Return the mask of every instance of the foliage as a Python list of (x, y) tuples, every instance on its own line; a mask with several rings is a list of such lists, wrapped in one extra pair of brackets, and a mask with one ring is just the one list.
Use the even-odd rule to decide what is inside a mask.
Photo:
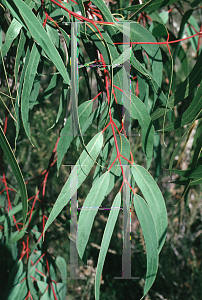
[[(150, 1), (139, 4), (134, 1), (124, 1), (110, 2), (110, 6), (103, 1), (73, 1), (65, 2), (58, 0), (2, 0), (0, 4), (1, 15), (0, 28), (5, 37), (1, 43), (1, 97), (2, 127), (0, 132), (2, 183), (0, 203), (1, 241), (1, 275), (7, 284), (1, 284), (4, 299), (66, 299), (67, 275), (66, 260), (70, 259), (69, 254), (64, 258), (57, 254), (53, 241), (57, 237), (54, 227), (71, 231), (67, 234), (82, 260), (87, 263), (88, 254), (87, 247), (94, 230), (93, 224), (101, 207), (110, 209), (101, 242), (95, 278), (95, 299), (99, 299), (103, 268), (109, 246), (116, 228), (119, 212), (122, 208), (129, 216), (123, 220), (124, 251), (128, 250), (127, 239), (130, 207), (132, 203), (141, 228), (142, 252), (146, 251), (146, 273), (142, 298), (148, 295), (157, 275), (159, 256), (165, 242), (168, 224), (166, 205), (161, 191), (157, 184), (161, 170), (162, 139), (165, 145), (168, 132), (183, 133), (173, 146), (168, 169), (181, 177), (174, 179), (176, 184), (184, 187), (181, 197), (185, 198), (185, 206), (189, 207), (189, 192), (192, 186), (202, 183), (201, 170), (202, 91), (201, 78), (202, 73), (201, 28), (197, 21), (200, 1), (195, 0), (189, 5), (184, 1)], [(191, 135), (193, 139), (190, 161), (185, 171), (177, 169), (180, 161), (173, 168), (177, 155), (184, 154)], [(74, 208), (76, 192), (83, 201), (78, 223), (78, 235)], [(170, 21), (174, 11), (181, 15), (178, 32), (174, 30)], [(71, 217), (66, 211), (66, 206), (71, 200)], [(78, 276), (78, 270), (70, 270), (70, 276)], [(195, 56), (193, 64), (188, 63), (193, 52)], [(64, 168), (63, 163), (72, 168), (70, 173)], [(51, 248), (55, 250), (55, 255), (51, 254)]]

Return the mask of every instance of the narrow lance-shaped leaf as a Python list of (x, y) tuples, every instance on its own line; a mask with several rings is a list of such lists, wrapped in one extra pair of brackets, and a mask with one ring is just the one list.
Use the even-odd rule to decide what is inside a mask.
[(78, 253), (81, 259), (83, 258), (84, 253), (90, 234), (95, 216), (105, 196), (108, 187), (110, 175), (108, 171), (100, 177), (92, 187), (84, 203), (81, 211), (79, 217), (78, 226), (77, 245)]
[(191, 180), (193, 179), (181, 180), (171, 181), (171, 182), (176, 184), (188, 186), (189, 184), (189, 186), (201, 184), (202, 182), (202, 178), (197, 179), (195, 180), (196, 179)]
[[(99, 106), (97, 107), (93, 113), (90, 111), (87, 117), (87, 111), (84, 116), (84, 114), (81, 115), (83, 116), (79, 118), (80, 128), (82, 122), (81, 135), (83, 135), (93, 122), (94, 120), (98, 118), (105, 108), (106, 106), (106, 102), (104, 102)], [(79, 145), (82, 140), (80, 135), (79, 137), (78, 135), (76, 143), (77, 149), (79, 148)], [(92, 100), (88, 100), (91, 102), (91, 108), (93, 103), (93, 101)], [(84, 120), (86, 120), (85, 122), (84, 124)], [(89, 117), (90, 112), (91, 114)], [(87, 102), (86, 100), (85, 104)], [(100, 129), (101, 131), (101, 126)], [(98, 130), (99, 132), (99, 129)]]
[(22, 174), (22, 173), (16, 159), (14, 154), (4, 133), (0, 125), (0, 144), (3, 150), (4, 154), (5, 154), (12, 169), (17, 180), (20, 190), (22, 202), (22, 210), (23, 220), (23, 224), (25, 224), (27, 213), (28, 205), (27, 192), (24, 180)]
[(3, 45), (1, 50), (2, 54), (2, 57), (4, 57), (10, 48), (14, 40), (15, 40), (19, 33), (22, 27), (22, 25), (15, 19), (13, 19), (7, 31), (5, 39), (5, 43)]
[[(123, 103), (126, 108), (131, 112), (131, 116), (133, 119), (137, 119), (141, 127), (142, 131), (142, 147), (147, 159), (147, 167), (148, 169), (151, 163), (153, 153), (154, 133), (154, 128), (150, 117), (146, 107), (144, 103), (137, 97), (131, 93), (126, 93), (128, 100), (129, 101)], [(130, 103), (130, 97), (131, 99), (131, 106)]]
[(189, 132), (191, 128), (195, 121), (201, 113), (201, 111), (199, 111), (199, 112), (195, 118), (189, 125), (186, 129), (183, 135), (180, 139), (177, 145), (172, 154), (169, 164), (169, 169), (172, 169), (173, 164), (176, 156), (180, 148), (180, 146), (183, 140)]
[(148, 204), (155, 223), (158, 239), (158, 252), (160, 253), (166, 238), (167, 226), (167, 213), (165, 203), (161, 192), (158, 186), (155, 181), (147, 170), (142, 167), (138, 165), (133, 165), (132, 168), (132, 174), (144, 197)]
[(29, 115), (29, 101), (30, 95), (32, 88), (37, 69), (40, 59), (41, 49), (34, 42), (32, 49), (25, 75), (24, 80), (22, 93), (21, 100), (21, 107), (22, 119), (25, 131), (31, 142), (31, 139), (29, 129), (29, 123), (28, 119)]
[(178, 128), (190, 123), (195, 118), (197, 114), (199, 119), (200, 115), (198, 113), (201, 109), (202, 111), (202, 83), (201, 83), (193, 100), (190, 104), (189, 106), (184, 113), (179, 116), (174, 122), (164, 128), (164, 131), (170, 131), (178, 129)]
[(61, 58), (61, 57), (53, 44), (42, 25), (37, 18), (28, 5), (24, 2), (20, 0), (14, 0), (16, 1), (7, 0), (9, 1), (2, 0), (3, 4), (10, 10), (12, 14), (22, 25), (25, 29), (28, 29), (33, 39), (41, 46), (44, 51), (48, 56), (56, 67), (67, 84), (70, 85), (70, 80), (64, 64)]
[(170, 109), (168, 108), (172, 108), (180, 102), (184, 100), (198, 85), (201, 81), (202, 71), (202, 52), (201, 52), (197, 60), (195, 65), (190, 73), (187, 78), (183, 81), (172, 95), (168, 100), (167, 110), (165, 107), (163, 108), (160, 107), (153, 112), (151, 116), (151, 118), (153, 121), (163, 115)]
[(176, 0), (167, 0), (169, 1), (161, 0), (156, 0), (154, 1), (147, 1), (147, 2), (143, 4), (135, 5), (128, 7), (124, 8), (124, 10), (126, 10), (140, 13), (142, 11), (150, 11), (155, 10), (166, 5), (169, 5), (174, 3), (178, 1)]
[[(72, 134), (71, 135), (70, 127), (71, 129), (70, 116), (66, 121), (66, 122), (60, 134), (60, 139), (58, 143), (57, 150), (58, 153), (57, 166), (58, 171), (62, 161), (62, 160), (65, 154), (69, 147), (69, 146), (73, 139), (74, 138)], [(78, 115), (79, 119), (80, 127), (83, 128), (84, 124), (86, 121), (86, 120), (92, 111), (93, 101), (91, 100), (87, 101), (86, 101), (79, 106), (78, 109)]]
[(158, 265), (158, 241), (155, 223), (152, 214), (150, 210), (150, 208), (144, 200), (143, 198), (136, 194), (135, 194), (133, 199), (134, 203), (135, 210), (142, 229), (143, 234), (146, 246), (147, 264), (147, 269), (146, 278), (143, 297), (141, 299), (147, 294), (151, 287), (155, 279), (157, 273)]
[(172, 169), (168, 171), (173, 172), (178, 175), (184, 177), (189, 178), (193, 178), (195, 180), (202, 179), (202, 165), (199, 166), (194, 169), (180, 170), (178, 170)]
[(121, 193), (119, 192), (116, 196), (112, 205), (111, 208), (108, 219), (103, 236), (99, 255), (98, 260), (96, 275), (95, 282), (95, 300), (99, 300), (101, 274), (102, 274), (103, 267), (106, 255), (109, 245), (111, 238), (118, 216), (120, 210), (121, 200)]
[[(23, 30), (21, 30), (21, 34), (16, 57), (15, 68), (15, 82), (17, 87), (18, 85), (16, 101), (15, 102), (15, 110), (17, 119), (16, 126), (16, 134), (15, 141), (17, 141), (18, 136), (20, 128), (20, 103), (21, 95), (23, 87), (23, 83), (27, 67), (29, 62), (30, 54), (30, 47), (28, 46), (26, 50), (26, 53), (24, 59), (24, 63), (22, 71), (20, 75), (20, 79), (17, 85), (18, 77), (18, 71), (19, 67), (16, 65), (20, 63), (21, 54), (22, 56), (24, 45), (25, 47), (26, 38)], [(31, 41), (30, 44), (31, 46)]]
[(47, 221), (45, 227), (44, 232), (46, 231), (51, 224), (56, 218), (62, 210), (67, 204), (76, 191), (80, 186), (87, 176), (95, 162), (98, 156), (103, 144), (103, 134), (98, 132), (88, 144), (86, 148), (87, 148), (87, 151), (84, 149), (73, 170), (70, 175), (70, 176), (65, 184), (62, 189), (55, 203)]

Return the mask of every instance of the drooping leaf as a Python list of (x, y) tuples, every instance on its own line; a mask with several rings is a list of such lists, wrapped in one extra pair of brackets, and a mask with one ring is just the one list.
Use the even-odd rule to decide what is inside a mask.
[(24, 79), (21, 98), (21, 111), (22, 119), (25, 131), (31, 142), (31, 139), (29, 129), (29, 100), (33, 84), (40, 58), (41, 50), (40, 52), (40, 47), (38, 47), (34, 42), (31, 52), (28, 65), (27, 66)]
[(112, 205), (111, 208), (108, 219), (103, 236), (101, 244), (101, 246), (98, 259), (96, 275), (95, 282), (95, 299), (98, 300), (100, 299), (100, 290), (99, 292), (100, 286), (100, 281), (105, 259), (109, 245), (111, 238), (118, 216), (120, 208), (121, 202), (121, 193), (119, 192), (116, 196)]
[[(58, 171), (62, 161), (62, 160), (65, 154), (69, 147), (69, 146), (73, 139), (74, 138), (72, 134), (71, 135), (70, 127), (71, 129), (70, 116), (66, 121), (66, 122), (60, 134), (60, 139), (58, 143), (57, 150), (58, 153), (57, 166)], [(92, 106), (93, 104), (92, 100), (90, 100), (85, 102), (78, 107), (78, 116), (81, 129), (82, 128), (86, 121), (92, 110)]]
[(183, 177), (190, 178), (194, 178), (192, 179), (197, 180), (202, 179), (202, 165), (199, 166), (194, 169), (180, 170), (172, 169), (168, 171), (173, 172), (178, 175)]
[[(128, 99), (127, 103), (123, 103), (126, 108), (131, 112), (131, 116), (133, 119), (137, 119), (141, 127), (142, 131), (142, 147), (147, 159), (147, 169), (150, 166), (153, 154), (154, 131), (154, 128), (150, 117), (146, 107), (144, 103), (137, 97), (131, 93), (127, 93), (126, 95)], [(130, 98), (131, 100), (131, 106), (130, 103)]]
[(23, 264), (21, 260), (17, 261), (16, 262), (12, 268), (9, 274), (8, 281), (7, 279), (6, 289), (4, 295), (5, 298), (8, 299), (9, 299), (9, 295), (13, 295), (19, 293), (20, 285), (16, 288), (16, 286), (19, 282), (20, 284), (19, 280), (22, 275), (23, 271)]
[(158, 240), (158, 252), (159, 254), (161, 250), (166, 238), (167, 226), (167, 213), (164, 199), (160, 190), (154, 179), (152, 177), (148, 171), (141, 166), (137, 165), (133, 165), (132, 168), (132, 174), (134, 178), (134, 179), (141, 191), (146, 200), (149, 207), (154, 220), (154, 221), (156, 227)]
[(16, 159), (14, 154), (8, 141), (0, 125), (0, 144), (4, 153), (6, 156), (15, 176), (18, 183), (21, 195), (22, 203), (22, 208), (23, 224), (25, 224), (27, 214), (28, 204), (27, 191), (24, 180), (22, 174), (22, 173)]
[(153, 121), (163, 115), (167, 112), (169, 108), (172, 108), (182, 101), (198, 86), (201, 81), (202, 71), (202, 53), (200, 53), (195, 65), (192, 70), (188, 76), (179, 86), (173, 94), (168, 100), (167, 110), (165, 107), (160, 107), (153, 112), (151, 116), (151, 118)]
[(193, 100), (190, 104), (189, 106), (184, 113), (179, 116), (174, 122), (164, 128), (165, 131), (170, 131), (178, 129), (178, 128), (188, 124), (194, 119), (196, 118), (196, 115), (198, 115), (198, 119), (200, 116), (199, 112), (202, 111), (202, 83), (201, 83)]
[(158, 240), (156, 228), (156, 225), (153, 218), (150, 208), (143, 198), (136, 194), (135, 194), (133, 198), (135, 210), (142, 230), (146, 246), (147, 264), (147, 268), (146, 279), (144, 289), (144, 294), (142, 298), (141, 299), (147, 294), (151, 287), (155, 279), (157, 273), (158, 265)]
[(92, 167), (93, 166), (102, 147), (103, 141), (103, 134), (101, 133), (97, 133), (91, 140), (88, 144), (86, 148), (87, 148), (87, 151), (84, 149), (73, 170), (70, 175), (70, 176), (63, 187), (55, 203), (47, 221), (45, 226), (44, 233), (59, 214), (62, 210), (67, 204), (75, 193), (82, 183), (86, 178)]
[(184, 180), (180, 180), (170, 181), (173, 183), (186, 186), (190, 186), (197, 185), (202, 183), (202, 178), (198, 178), (200, 179), (196, 179), (190, 180), (191, 179)]
[(94, 220), (96, 214), (101, 204), (104, 199), (109, 182), (109, 172), (106, 172), (100, 177), (92, 187), (88, 194), (87, 198), (85, 200), (80, 213), (79, 217), (78, 226), (77, 245), (78, 253), (81, 259), (83, 258), (84, 253), (90, 234)]
[(1, 51), (2, 57), (4, 57), (10, 48), (13, 42), (16, 38), (20, 32), (22, 25), (15, 19), (13, 19), (7, 31), (6, 38), (5, 36), (5, 41), (2, 47)]
[(126, 10), (141, 13), (139, 12), (145, 11), (145, 12), (149, 11), (156, 10), (159, 8), (163, 7), (163, 6), (172, 4), (178, 1), (176, 0), (166, 0), (168, 1), (162, 0), (156, 0), (152, 1), (150, 0), (145, 3), (124, 8), (124, 10)]
[(40, 45), (43, 50), (52, 61), (60, 73), (64, 80), (69, 86), (70, 84), (70, 79), (60, 55), (59, 54), (46, 32), (42, 25), (37, 18), (33, 13), (29, 6), (24, 2), (20, 0), (14, 0), (16, 1), (8, 0), (9, 1), (2, 0), (3, 4), (10, 9), (10, 10), (12, 14), (21, 24), (25, 29), (29, 31), (34, 40)]
[[(102, 105), (98, 106), (93, 113), (92, 113), (88, 118), (87, 113), (85, 117), (83, 114), (82, 119), (87, 121), (84, 124), (82, 121), (82, 125), (83, 125), (81, 129), (81, 135), (84, 135), (86, 131), (90, 126), (93, 122), (93, 121), (97, 119), (106, 107), (106, 102), (102, 103)], [(77, 149), (79, 148), (79, 144), (82, 140), (80, 135), (79, 135), (76, 142)], [(81, 124), (81, 119), (79, 116), (79, 118)], [(93, 105), (93, 103), (91, 100), (91, 104)], [(86, 100), (85, 104), (87, 102)]]
[[(169, 169), (172, 169), (173, 164), (176, 156), (180, 148), (182, 142), (189, 132), (191, 128), (198, 116), (197, 115), (196, 117), (189, 125), (186, 129), (184, 133), (180, 139), (172, 154), (169, 164)], [(199, 114), (198, 115), (201, 113), (199, 111)]]
[(14, 286), (13, 287), (9, 292), (9, 294), (6, 299), (8, 300), (17, 299), (21, 300), (25, 299), (28, 292), (27, 283), (26, 285), (26, 280), (22, 281), (24, 282), (20, 282), (18, 283)]

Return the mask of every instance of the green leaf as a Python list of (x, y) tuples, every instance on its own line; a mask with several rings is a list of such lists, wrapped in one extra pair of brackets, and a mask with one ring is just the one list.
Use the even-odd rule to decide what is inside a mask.
[[(152, 160), (153, 153), (154, 133), (154, 128), (150, 117), (146, 107), (144, 103), (137, 97), (134, 94), (130, 93), (125, 93), (128, 99), (127, 103), (123, 103), (124, 106), (131, 112), (131, 116), (133, 119), (137, 119), (141, 127), (142, 131), (142, 144), (143, 150), (146, 156), (147, 162), (147, 169), (149, 168)], [(131, 106), (130, 103), (130, 98), (131, 100)]]
[(28, 122), (29, 116), (29, 100), (32, 89), (33, 84), (39, 62), (40, 61), (41, 49), (34, 42), (31, 52), (28, 65), (27, 66), (24, 79), (22, 94), (21, 99), (21, 111), (22, 119), (25, 131), (31, 142), (31, 140), (29, 128), (29, 120)]
[(143, 198), (136, 194), (135, 194), (133, 198), (135, 210), (142, 229), (143, 234), (146, 246), (147, 262), (147, 268), (146, 279), (144, 289), (144, 294), (142, 298), (147, 294), (151, 287), (155, 279), (157, 273), (158, 265), (158, 241), (155, 223), (149, 206), (147, 204)]
[(202, 183), (202, 178), (198, 178), (200, 179), (192, 180), (189, 179), (185, 180), (179, 180), (173, 181), (170, 183), (173, 183), (181, 185), (190, 186), (197, 185)]
[[(134, 42), (143, 43), (139, 46), (141, 46), (141, 48), (145, 50), (148, 55), (150, 62), (151, 73), (152, 73), (158, 85), (161, 85), (162, 79), (162, 74), (163, 68), (161, 52), (156, 40), (150, 32), (145, 28), (138, 23), (136, 22), (131, 22), (130, 27), (130, 32), (131, 42)], [(123, 26), (127, 26), (127, 22), (123, 22), (123, 23), (118, 25), (119, 30), (123, 32)], [(133, 45), (133, 49), (135, 50), (135, 45)], [(131, 62), (133, 64), (132, 59)]]
[[(200, 27), (199, 29), (198, 23), (196, 19), (192, 14), (188, 20), (188, 23), (186, 29), (188, 36), (192, 36), (193, 35), (197, 32), (200, 32)], [(192, 45), (192, 47), (195, 53), (197, 53), (197, 49), (198, 43), (199, 35), (196, 36), (190, 39), (190, 41)], [(191, 11), (192, 13), (192, 10)]]
[(101, 244), (101, 246), (98, 259), (96, 275), (95, 282), (95, 300), (99, 300), (101, 274), (103, 269), (105, 259), (111, 238), (118, 216), (120, 210), (121, 200), (121, 194), (122, 193), (118, 192), (111, 207), (111, 208), (108, 219), (103, 236)]
[(25, 224), (27, 214), (28, 204), (27, 192), (24, 180), (22, 174), (22, 173), (16, 159), (14, 154), (6, 137), (0, 125), (0, 144), (6, 156), (15, 176), (19, 186), (22, 202), (22, 208), (23, 224)]
[(160, 136), (159, 134), (155, 132), (154, 139), (154, 160), (155, 164), (154, 177), (155, 181), (157, 182), (158, 179), (161, 171), (162, 170), (161, 165), (162, 161), (161, 148), (161, 143)]
[[(92, 3), (94, 3), (100, 11), (103, 17), (103, 19), (105, 22), (109, 22), (116, 23), (116, 20), (103, 0), (93, 0)], [(114, 26), (106, 25), (105, 28), (109, 34), (111, 36), (112, 36), (117, 33), (117, 29)]]
[[(62, 161), (62, 160), (71, 143), (73, 139), (74, 138), (72, 134), (70, 134), (71, 123), (70, 122), (70, 116), (66, 121), (66, 122), (63, 129), (61, 131), (60, 135), (60, 139), (58, 143), (57, 150), (58, 155), (57, 164), (58, 171)], [(86, 101), (78, 107), (78, 116), (81, 129), (84, 125), (86, 121), (86, 120), (92, 111), (93, 103), (92, 99), (88, 101)]]
[(85, 11), (84, 7), (83, 2), (82, 0), (78, 0), (77, 2), (82, 15), (83, 16), (85, 17)]
[(152, 31), (152, 35), (156, 38), (157, 37), (161, 37), (166, 36), (167, 38), (168, 33), (166, 29), (165, 25), (161, 24), (158, 24), (158, 25), (154, 27)]
[(202, 115), (198, 113), (202, 110), (202, 83), (201, 83), (193, 100), (190, 104), (189, 106), (184, 113), (179, 116), (174, 122), (164, 128), (164, 131), (170, 131), (175, 130), (183, 126), (188, 124), (193, 121), (193, 119), (199, 118)]
[(26, 280), (24, 280), (24, 281), (17, 284), (10, 290), (9, 294), (6, 299), (7, 300), (12, 300), (14, 299), (23, 300), (25, 299), (28, 292), (27, 283), (26, 285)]
[(56, 87), (59, 80), (58, 81), (59, 76), (58, 74), (54, 74), (51, 78), (50, 82), (46, 89), (45, 90), (38, 100), (39, 103), (49, 98), (53, 93)]
[[(103, 56), (104, 60), (107, 65), (111, 65), (112, 59), (117, 59), (119, 55), (117, 50), (110, 36), (98, 25), (96, 25), (100, 31), (103, 37), (103, 40), (102, 38), (98, 32), (96, 28), (96, 31), (93, 25), (88, 25), (87, 28), (86, 32), (90, 40), (92, 40)], [(107, 47), (106, 45), (107, 43)]]
[(110, 175), (109, 172), (106, 172), (98, 179), (92, 187), (88, 194), (87, 198), (86, 198), (82, 207), (82, 209), (79, 216), (78, 226), (77, 245), (78, 253), (81, 259), (83, 258), (84, 253), (90, 234), (95, 216), (101, 204), (104, 199), (109, 182)]
[(56, 218), (72, 197), (75, 193), (82, 183), (86, 178), (91, 169), (94, 164), (96, 159), (99, 154), (102, 147), (103, 141), (103, 134), (101, 133), (97, 133), (88, 144), (86, 148), (87, 148), (88, 154), (85, 149), (83, 151), (68, 179), (64, 186), (63, 187), (55, 203), (47, 221), (45, 226), (44, 233)]
[(153, 217), (157, 232), (158, 240), (158, 253), (160, 253), (166, 238), (167, 226), (167, 213), (165, 204), (164, 199), (160, 190), (155, 181), (147, 170), (142, 167), (138, 165), (133, 165), (132, 168), (132, 174), (134, 178), (135, 182), (136, 182), (149, 206), (151, 213)]
[(201, 52), (197, 60), (195, 65), (189, 75), (179, 86), (170, 98), (169, 97), (168, 103), (168, 107), (167, 109), (160, 107), (153, 112), (151, 116), (151, 118), (153, 121), (163, 115), (167, 112), (169, 107), (172, 108), (182, 101), (200, 84), (202, 75), (202, 52)]
[(173, 169), (169, 170), (170, 172), (174, 172), (174, 173), (183, 177), (190, 178), (194, 178), (192, 179), (197, 180), (202, 179), (202, 165), (199, 166), (194, 169), (181, 170), (177, 170)]
[(66, 291), (66, 285), (67, 273), (66, 262), (64, 258), (60, 256), (57, 256), (56, 261), (55, 260), (57, 267), (58, 267), (61, 274), (61, 278), (63, 283), (65, 286), (64, 290)]
[(4, 5), (9, 8), (12, 14), (22, 25), (25, 29), (29, 30), (30, 33), (32, 37), (41, 47), (46, 54), (51, 60), (58, 70), (66, 83), (70, 86), (70, 80), (64, 64), (61, 58), (61, 57), (53, 44), (42, 25), (29, 7), (26, 3), (20, 0), (17, 0), (13, 1), (9, 0), (7, 1), (3, 0)]
[(5, 39), (5, 43), (3, 45), (1, 50), (2, 54), (2, 57), (4, 57), (10, 48), (14, 40), (15, 40), (19, 33), (22, 27), (22, 25), (15, 19), (13, 19), (7, 31)]
[(46, 293), (45, 292), (47, 287), (48, 287), (48, 283), (41, 281), (38, 280), (37, 283), (39, 289), (42, 294)]
[(128, 58), (127, 58), (131, 51), (130, 47), (129, 49), (128, 47), (118, 58), (114, 60), (112, 64), (112, 68), (114, 68), (121, 65), (122, 64), (126, 61), (127, 61)]
[[(183, 135), (180, 139), (172, 154), (169, 164), (169, 169), (172, 169), (173, 163), (178, 152), (180, 148), (180, 146), (183, 140), (189, 132), (191, 128), (195, 121), (195, 118), (189, 125), (186, 129)], [(200, 112), (199, 113), (200, 115)]]
[[(81, 132), (82, 136), (93, 122), (96, 118), (97, 119), (106, 107), (107, 106), (106, 102), (103, 102), (102, 105), (98, 106), (92, 114), (88, 117), (87, 115), (82, 117), (83, 121), (85, 118), (86, 122), (85, 121), (84, 125), (82, 121), (83, 127), (82, 125)], [(76, 142), (77, 150), (79, 147), (79, 142), (81, 141), (81, 137), (79, 135)], [(91, 102), (92, 104), (94, 103), (92, 102)], [(102, 130), (101, 128), (100, 130)], [(81, 125), (81, 122), (80, 123)]]
[(151, 1), (151, 0), (143, 4), (135, 5), (128, 7), (124, 8), (124, 10), (130, 11), (137, 12), (139, 13), (143, 11), (145, 12), (155, 10), (164, 6), (172, 4), (178, 1), (176, 0), (166, 0), (168, 1), (162, 0), (155, 0)]
[[(119, 152), (123, 157), (122, 156), (119, 162), (118, 158), (110, 170), (110, 172), (114, 174), (115, 175), (120, 177), (121, 173), (121, 165), (128, 164), (128, 162), (123, 158), (129, 159), (130, 157), (130, 145), (129, 140), (122, 134), (120, 134), (116, 136)], [(114, 138), (112, 137), (111, 141), (112, 143), (113, 149), (110, 160), (109, 165), (110, 167), (112, 163), (113, 163), (117, 156), (117, 150), (116, 150)], [(109, 189), (111, 189), (111, 186), (109, 186)], [(120, 162), (121, 160), (121, 164)], [(108, 194), (108, 191), (107, 192)]]

